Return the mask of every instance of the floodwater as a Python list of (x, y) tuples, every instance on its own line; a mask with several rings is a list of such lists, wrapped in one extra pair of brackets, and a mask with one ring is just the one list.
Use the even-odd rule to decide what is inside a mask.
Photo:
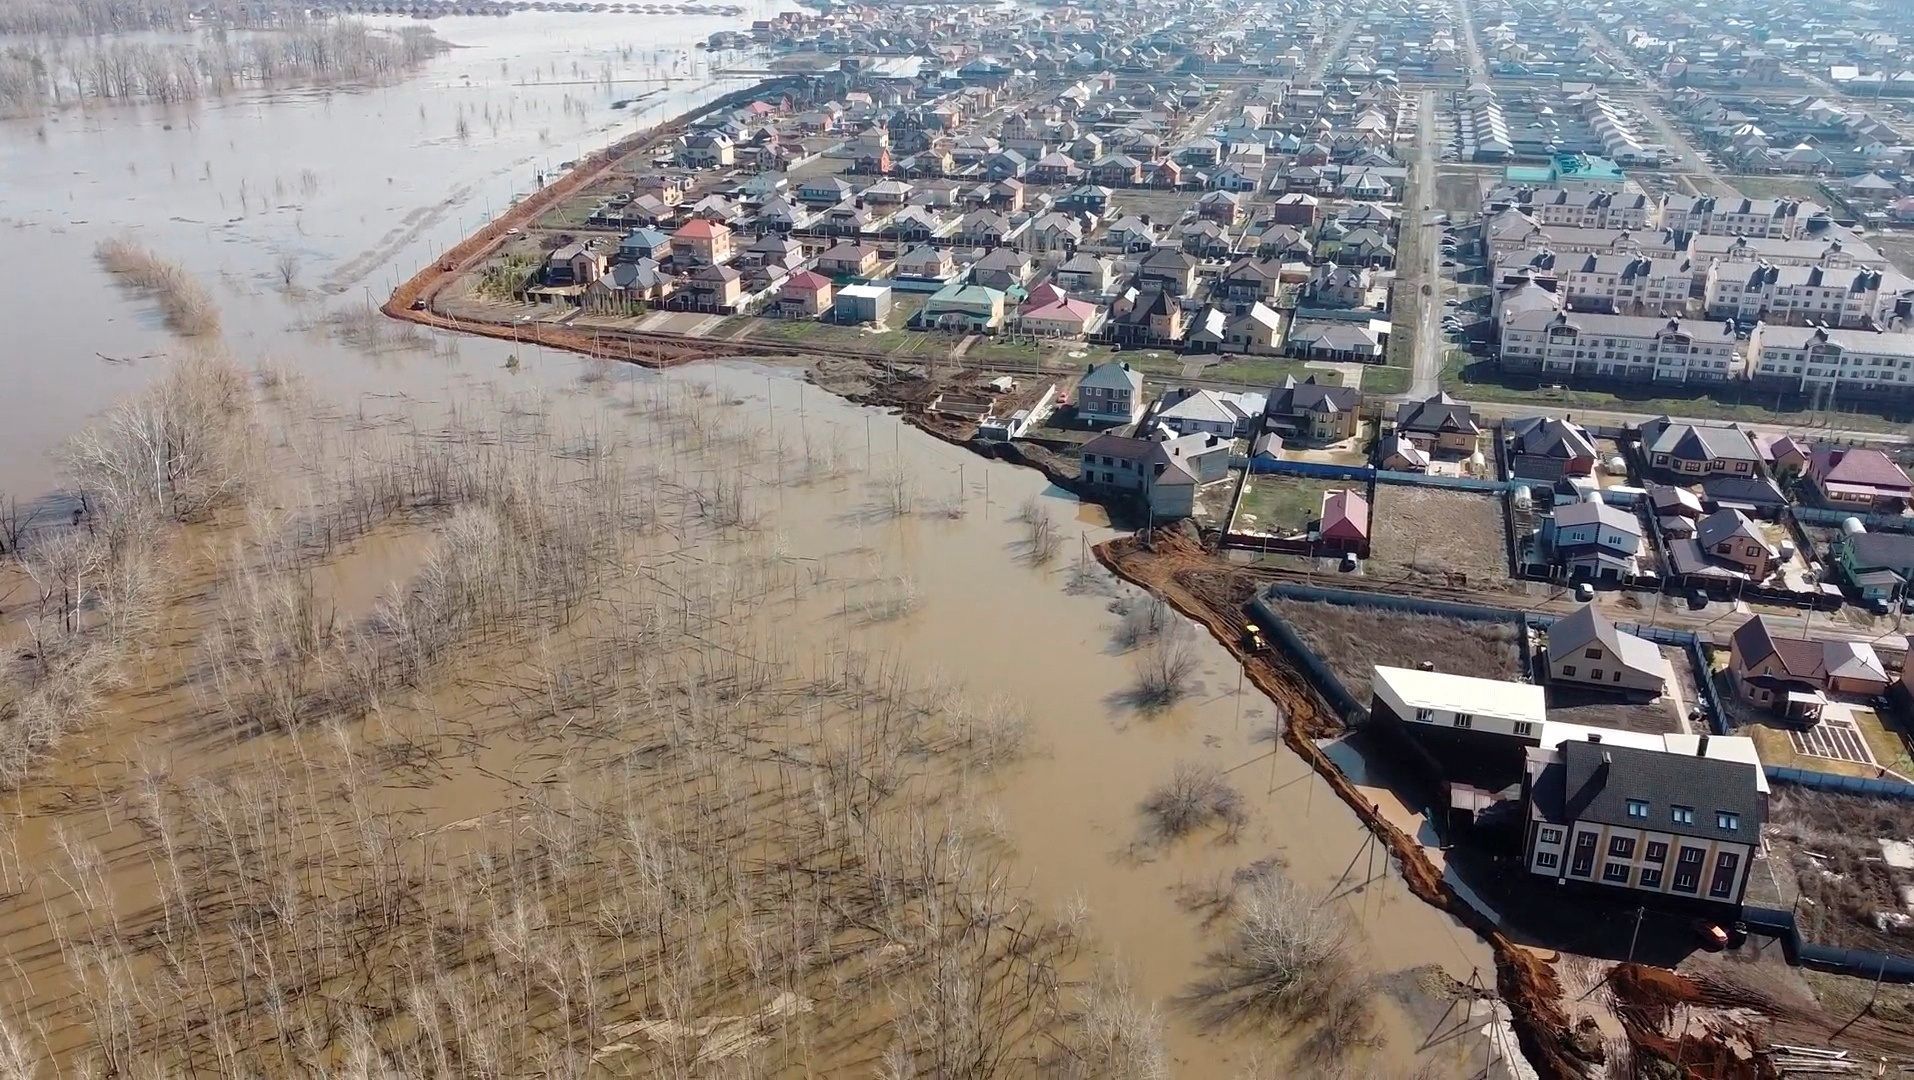
[[(1383, 976), (1432, 965), (1459, 981), (1494, 978), (1488, 949), (1465, 929), (1410, 895), (1354, 816), (1291, 754), (1270, 751), (1271, 704), (1243, 685), (1227, 651), (1198, 640), (1199, 691), (1167, 711), (1146, 714), (1127, 702), (1134, 662), (1112, 644), (1114, 582), (1093, 591), (1068, 587), (1081, 548), (1111, 536), (1033, 472), (989, 462), (806, 386), (789, 368), (721, 364), (662, 375), (628, 368), (581, 383), (591, 361), (539, 351), (505, 371), (510, 344), (427, 335), (374, 348), (342, 341), (327, 316), (368, 303), (534, 183), (534, 173), (735, 86), (682, 79), (644, 105), (613, 111), (609, 104), (655, 87), (593, 82), (603, 64), (637, 79), (696, 57), (689, 45), (734, 19), (517, 14), (505, 19), (446, 19), (434, 25), (457, 48), (399, 86), (236, 99), (174, 110), (136, 108), (66, 112), (40, 122), (0, 124), (0, 228), (17, 273), (3, 305), (13, 337), (0, 357), (0, 489), (32, 498), (55, 482), (57, 444), (181, 348), (146, 301), (122, 294), (91, 260), (98, 239), (127, 232), (197, 275), (220, 301), (226, 347), (239, 357), (296, 370), (344, 415), (429, 427), (453, 410), (496, 409), (511, 395), (549, 395), (584, 417), (633, 388), (660, 382), (706, 383), (769, 431), (831, 437), (844, 448), (846, 475), (834, 485), (777, 489), (763, 499), (764, 525), (791, 558), (867, 560), (879, 575), (909, 582), (915, 605), (907, 616), (855, 632), (864, 648), (904, 658), (985, 698), (1011, 702), (1031, 719), (1031, 756), (991, 776), (979, 804), (1007, 845), (1006, 873), (1050, 916), (1082, 910), (1099, 956), (1125, 968), (1134, 991), (1166, 1016), (1176, 1076), (1289, 1075), (1257, 1039), (1206, 1034), (1174, 1004), (1217, 939), (1190, 902), (1264, 859), (1345, 910), (1360, 932), (1366, 966)], [(1229, 841), (1202, 834), (1170, 845), (1140, 843), (1139, 801), (1182, 760), (1223, 768), (1250, 805), (1248, 823)], [(1480, 1042), (1432, 1037), (1435, 1009), (1388, 1005), (1370, 1073), (1456, 1075), (1481, 1067)], [(417, 568), (419, 550), (404, 537), (372, 536), (322, 574), (317, 588), (344, 612), (358, 612)], [(52, 772), (60, 784), (84, 785), (99, 759), (130, 759), (132, 746), (184, 749), (184, 734), (120, 711), (63, 748)], [(1022, 559), (1023, 529), (1011, 517), (1035, 496), (1067, 527), (1064, 552), (1048, 567)], [(901, 472), (919, 504), (961, 504), (962, 513), (872, 514), (873, 488)], [(52, 831), (44, 819), (19, 837), (21, 865), (46, 857)], [(793, 635), (850, 633), (814, 613), (789, 625)], [(300, 259), (295, 290), (284, 289), (274, 264), (287, 252)], [(60, 800), (43, 791), (21, 803), (62, 819)], [(0, 1000), (25, 1004), (36, 991), (7, 984)], [(439, 811), (449, 821), (485, 809), (459, 803)], [(463, 108), (470, 134), (453, 132)]]

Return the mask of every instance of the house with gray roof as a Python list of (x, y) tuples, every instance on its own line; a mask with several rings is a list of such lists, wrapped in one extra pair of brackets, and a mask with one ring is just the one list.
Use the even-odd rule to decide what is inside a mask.
[(1651, 470), (1685, 479), (1722, 475), (1757, 476), (1759, 457), (1745, 429), (1733, 424), (1724, 425), (1693, 423), (1662, 416), (1642, 424), (1640, 431), (1642, 456)]
[(1728, 914), (1738, 909), (1745, 894), (1765, 814), (1760, 764), (1709, 755), (1706, 735), (1693, 755), (1619, 744), (1593, 733), (1552, 748), (1538, 747), (1528, 751), (1522, 790), (1528, 811), (1524, 843), (1525, 860), (1530, 872), (1561, 884), (1582, 883), (1619, 892), (1632, 904), (1662, 902), (1691, 909), (1696, 904), (1715, 905)]
[(1143, 373), (1131, 369), (1127, 363), (1109, 361), (1099, 365), (1091, 366), (1077, 383), (1076, 398), (1076, 416), (1087, 423), (1117, 425), (1134, 423), (1143, 415)]
[(1657, 646), (1641, 637), (1619, 630), (1595, 604), (1587, 604), (1551, 625), (1547, 632), (1547, 668), (1550, 682), (1598, 687), (1608, 690), (1659, 696), (1665, 692), (1672, 668)]

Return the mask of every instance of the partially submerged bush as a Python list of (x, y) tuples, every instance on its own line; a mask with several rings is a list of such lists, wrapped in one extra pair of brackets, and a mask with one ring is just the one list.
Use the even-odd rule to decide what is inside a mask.
[(1247, 820), (1247, 811), (1240, 794), (1216, 767), (1192, 762), (1177, 762), (1168, 781), (1151, 792), (1141, 805), (1152, 834), (1160, 840), (1176, 839), (1206, 825), (1218, 824), (1232, 833)]

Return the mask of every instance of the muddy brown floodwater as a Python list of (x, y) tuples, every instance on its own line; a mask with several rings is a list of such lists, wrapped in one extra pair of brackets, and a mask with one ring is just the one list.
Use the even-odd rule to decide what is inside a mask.
[[(453, 441), (458, 433), (530, 423), (548, 434), (573, 468), (600, 444), (621, 446), (625, 465), (748, 506), (749, 526), (685, 530), (690, 509), (672, 504), (669, 528), (622, 555), (624, 571), (662, 591), (716, 574), (736, 588), (761, 576), (763, 600), (709, 616), (790, 672), (823, 671), (855, 654), (904, 671), (930, 694), (1026, 724), (1023, 752), (944, 773), (932, 804), (988, 854), (988, 877), (1044, 919), (1080, 927), (1083, 946), (1058, 967), (1074, 983), (1109, 965), (1164, 1019), (1173, 1076), (1288, 1075), (1293, 1038), (1252, 1025), (1209, 1031), (1178, 1003), (1223, 932), (1211, 903), (1243, 872), (1265, 862), (1345, 915), (1357, 933), (1360, 967), (1382, 980), (1377, 1046), (1351, 1050), (1346, 1065), (1375, 1076), (1464, 1075), (1480, 1070), (1484, 1044), (1445, 1015), (1442, 979), (1492, 981), (1489, 950), (1456, 922), (1412, 897), (1351, 812), (1268, 733), (1280, 719), (1214, 642), (1189, 632), (1196, 689), (1163, 710), (1136, 705), (1137, 656), (1115, 644), (1125, 590), (1080, 554), (1112, 533), (1034, 472), (987, 461), (804, 384), (799, 367), (720, 363), (662, 375), (534, 351), (506, 370), (510, 344), (418, 334), (343, 340), (327, 320), (386, 289), (528, 184), (532, 167), (622, 135), (644, 120), (607, 106), (632, 88), (557, 86), (571, 62), (625, 64), (635, 79), (726, 21), (515, 15), (507, 20), (444, 20), (439, 35), (462, 46), (398, 87), (205, 104), (189, 113), (134, 109), (61, 114), (38, 142), (10, 124), (0, 165), (0, 207), (11, 249), (41, 268), (9, 293), (8, 312), (23, 338), (0, 358), (0, 488), (33, 499), (55, 487), (57, 443), (184, 350), (143, 300), (121, 294), (89, 259), (96, 239), (128, 231), (208, 284), (220, 305), (230, 354), (303, 379), (310, 393), (262, 414), (277, 463), (274, 505), (294, 516), (383, 441)], [(213, 555), (253, 525), (229, 521), (178, 536), (173, 615), (103, 711), (54, 751), (38, 778), (14, 798), (4, 915), (17, 960), (0, 978), (7, 1014), (67, 1055), (88, 1045), (91, 1015), (70, 1002), (71, 978), (52, 963), (82, 910), (87, 874), (42, 874), (88, 844), (103, 853), (112, 909), (142, 910), (168, 891), (134, 812), (142, 768), (163, 761), (168, 784), (292, 773), (324, 742), (328, 770), (356, 744), (399, 756), (393, 731), (463, 731), (445, 765), (381, 772), (376, 801), (425, 835), (512, 834), (495, 816), (585, 751), (574, 723), (507, 722), (538, 649), (582, 648), (570, 625), (511, 649), (465, 651), (430, 682), (344, 729), (347, 749), (309, 734), (215, 739), (204, 642), (220, 598), (233, 591)], [(444, 521), (393, 522), (341, 540), (310, 566), (311, 593), (338, 626), (357, 624), (408, 593), (444, 539)], [(1221, 771), (1247, 806), (1241, 827), (1164, 842), (1146, 838), (1139, 803), (1185, 761)], [(1019, 515), (1032, 500), (1062, 528), (1062, 551), (1038, 566)], [(310, 192), (238, 204), (240, 177), (257, 193), (309, 166), (318, 176)], [(514, 118), (461, 144), (451, 136), (454, 116), (491, 108)], [(884, 1047), (849, 1035), (823, 1061), (870, 1070)], [(659, 99), (649, 121), (734, 86), (706, 81)], [(299, 254), (303, 286), (288, 293), (271, 282), (276, 257)], [(686, 450), (684, 428), (709, 423), (728, 441)], [(658, 411), (658, 400), (697, 401), (697, 420)]]

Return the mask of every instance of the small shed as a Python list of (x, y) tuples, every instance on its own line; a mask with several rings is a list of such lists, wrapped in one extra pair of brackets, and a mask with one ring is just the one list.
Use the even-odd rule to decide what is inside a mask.
[(844, 286), (837, 291), (833, 308), (833, 317), (839, 321), (850, 323), (883, 323), (888, 316), (891, 303), (891, 290), (889, 286), (870, 284), (854, 284)]

